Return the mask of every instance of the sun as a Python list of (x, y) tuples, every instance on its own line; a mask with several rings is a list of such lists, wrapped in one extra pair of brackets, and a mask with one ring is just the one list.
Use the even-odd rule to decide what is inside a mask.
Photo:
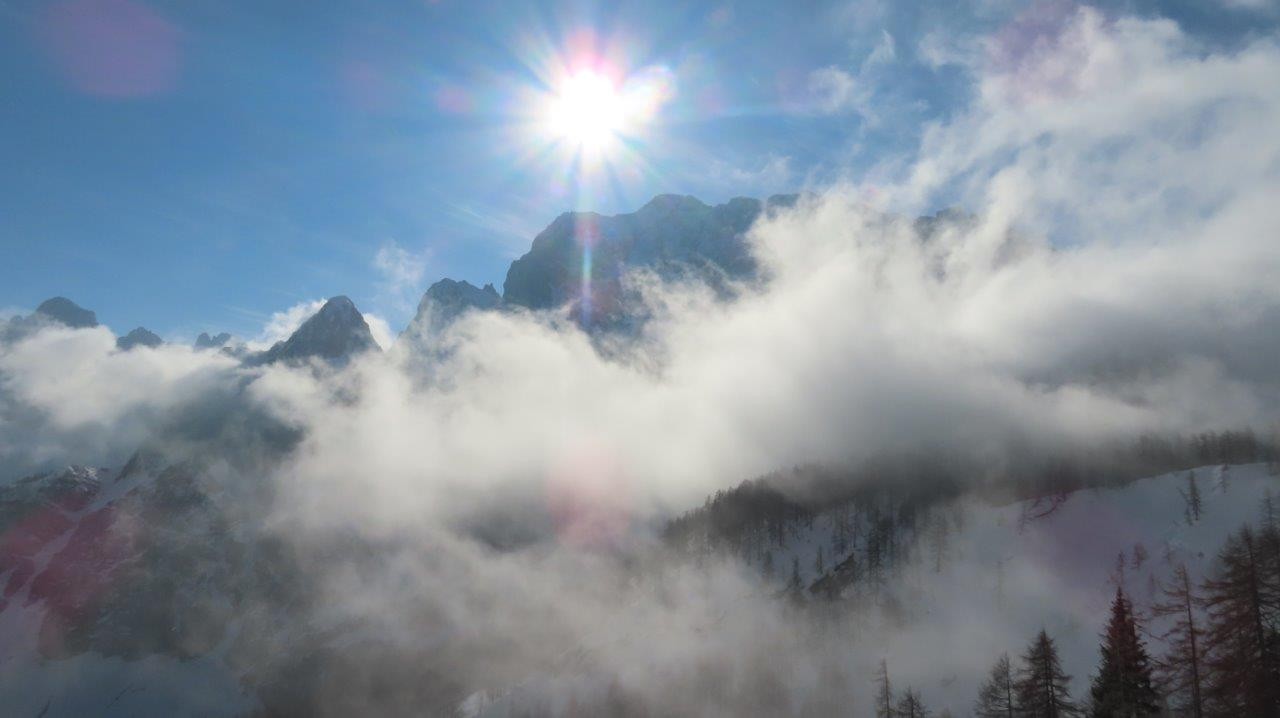
[(547, 113), (547, 128), (556, 139), (588, 150), (602, 150), (616, 141), (625, 132), (627, 120), (626, 101), (617, 84), (606, 75), (590, 70), (581, 70), (565, 78), (553, 95)]

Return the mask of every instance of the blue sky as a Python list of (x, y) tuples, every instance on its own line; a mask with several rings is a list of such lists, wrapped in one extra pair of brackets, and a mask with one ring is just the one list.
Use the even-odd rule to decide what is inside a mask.
[[(224, 330), (251, 337), (271, 313), (316, 298), (345, 294), (400, 329), (426, 285), (444, 276), (501, 286), (508, 264), (543, 226), (564, 210), (631, 211), (657, 193), (693, 194), (709, 202), (802, 189), (861, 174), (884, 160), (909, 154), (923, 127), (963, 108), (973, 90), (963, 70), (945, 59), (1027, 13), (1026, 3), (774, 2), (351, 2), (191, 3), (163, 0), (0, 0), (0, 308), (21, 310), (59, 293), (91, 308), (119, 333), (142, 324), (174, 340)], [(538, 134), (528, 98), (548, 91), (545, 69), (583, 52), (604, 56), (624, 75), (662, 76), (669, 98), (603, 169), (575, 173), (561, 148)], [(1236, 42), (1275, 27), (1274, 5), (1180, 1), (1112, 3), (1106, 11), (1168, 15), (1209, 45)]]

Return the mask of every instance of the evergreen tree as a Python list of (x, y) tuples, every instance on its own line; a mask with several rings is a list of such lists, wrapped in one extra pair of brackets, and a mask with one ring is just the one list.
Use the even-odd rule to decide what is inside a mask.
[(1168, 649), (1161, 664), (1160, 674), (1164, 684), (1174, 699), (1174, 707), (1194, 718), (1204, 718), (1203, 688), (1204, 672), (1203, 639), (1204, 630), (1198, 621), (1194, 609), (1198, 602), (1185, 564), (1175, 568), (1171, 582), (1162, 588), (1160, 601), (1151, 608), (1155, 616), (1171, 619), (1172, 625), (1161, 637)]
[(931, 714), (924, 705), (920, 697), (919, 693), (908, 687), (897, 704), (896, 711), (897, 718), (928, 718)]
[(793, 592), (800, 592), (802, 585), (802, 581), (799, 566), (799, 557), (793, 557), (793, 563), (791, 576), (788, 582), (788, 589)]
[(992, 668), (989, 676), (982, 686), (974, 710), (975, 718), (1014, 718), (1016, 714), (1015, 689), (1013, 672), (1008, 653), (1001, 655)]
[(1194, 471), (1189, 471), (1187, 477), (1187, 488), (1183, 495), (1186, 505), (1186, 515), (1189, 523), (1198, 522), (1201, 516), (1202, 510), (1202, 502)]
[(819, 545), (815, 560), (815, 574), (820, 578), (825, 572), (825, 566), (823, 552), (823, 548)]
[(1022, 656), (1024, 666), (1019, 670), (1015, 690), (1019, 718), (1060, 718), (1077, 715), (1078, 709), (1070, 697), (1068, 686), (1071, 677), (1063, 672), (1055, 644), (1043, 628)]
[(896, 718), (896, 710), (893, 699), (893, 694), (887, 669), (887, 662), (882, 659), (879, 665), (875, 680), (876, 684), (876, 718)]
[(1232, 715), (1271, 718), (1280, 717), (1280, 637), (1277, 633), (1278, 606), (1277, 587), (1271, 584), (1266, 574), (1266, 551), (1247, 525), (1229, 539), (1217, 558), (1213, 577), (1204, 582), (1202, 603), (1207, 613), (1205, 644), (1207, 675), (1205, 698), (1211, 715)]
[(764, 554), (762, 565), (763, 572), (766, 579), (772, 579), (774, 572), (774, 560), (772, 551), (766, 550)]
[(1269, 606), (1270, 624), (1273, 630), (1280, 629), (1280, 588), (1280, 522), (1277, 518), (1273, 497), (1268, 489), (1261, 503), (1261, 524), (1258, 534), (1259, 560), (1261, 568), (1264, 603)]
[(1121, 587), (1117, 589), (1111, 608), (1111, 616), (1104, 634), (1101, 649), (1101, 665), (1091, 687), (1092, 707), (1091, 714), (1097, 718), (1135, 718), (1158, 715), (1160, 699), (1152, 684), (1150, 660), (1138, 632), (1131, 605)]

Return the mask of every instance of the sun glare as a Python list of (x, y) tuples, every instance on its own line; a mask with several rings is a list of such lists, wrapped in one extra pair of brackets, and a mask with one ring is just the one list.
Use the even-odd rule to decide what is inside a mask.
[(626, 117), (624, 100), (616, 85), (610, 78), (592, 71), (580, 71), (566, 79), (554, 97), (547, 118), (550, 131), (559, 139), (589, 149), (600, 149), (617, 139), (624, 128)]

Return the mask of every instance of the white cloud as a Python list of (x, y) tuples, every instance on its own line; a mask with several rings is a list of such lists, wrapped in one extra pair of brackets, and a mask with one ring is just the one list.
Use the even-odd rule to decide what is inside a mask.
[(285, 340), (297, 330), (304, 321), (316, 313), (325, 303), (325, 299), (317, 299), (300, 302), (285, 310), (272, 313), (257, 337), (247, 343), (250, 349), (257, 351), (265, 350), (277, 342)]
[(823, 114), (850, 112), (862, 115), (867, 122), (878, 122), (878, 116), (873, 107), (873, 99), (878, 91), (878, 82), (883, 66), (893, 63), (897, 57), (895, 40), (887, 31), (882, 31), (881, 38), (862, 62), (855, 73), (833, 65), (813, 71), (809, 77), (809, 88), (813, 110)]
[(391, 348), (394, 343), (396, 335), (386, 320), (372, 313), (364, 312), (363, 316), (369, 326), (372, 336), (381, 349), (385, 351)]
[(385, 293), (391, 296), (400, 298), (417, 293), (420, 289), (428, 262), (429, 255), (427, 251), (417, 253), (411, 252), (393, 241), (388, 241), (379, 248), (374, 257), (373, 264), (376, 270), (381, 274), (385, 284)]

